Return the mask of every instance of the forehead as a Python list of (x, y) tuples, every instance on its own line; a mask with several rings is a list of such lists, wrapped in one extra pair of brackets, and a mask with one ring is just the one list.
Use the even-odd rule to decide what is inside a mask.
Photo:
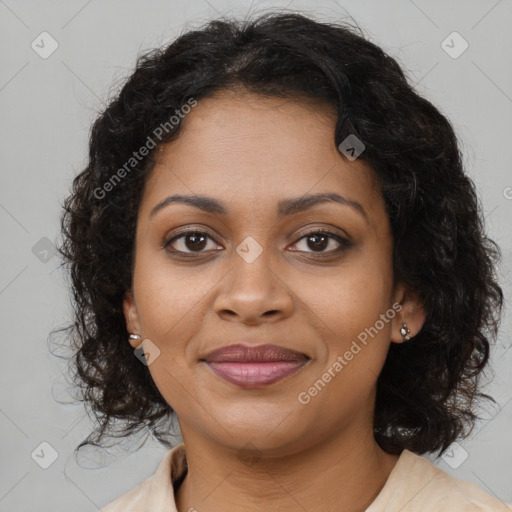
[(363, 161), (346, 161), (340, 154), (334, 142), (335, 114), (326, 105), (312, 101), (266, 97), (248, 93), (221, 92), (210, 98), (203, 99), (186, 115), (178, 138), (162, 147), (157, 154), (157, 162), (147, 181), (141, 209), (146, 210), (170, 194), (193, 194), (214, 196), (227, 204), (235, 214), (240, 209), (268, 206), (285, 198), (320, 192), (337, 192), (364, 204), (367, 211), (382, 209), (383, 203), (375, 174)]

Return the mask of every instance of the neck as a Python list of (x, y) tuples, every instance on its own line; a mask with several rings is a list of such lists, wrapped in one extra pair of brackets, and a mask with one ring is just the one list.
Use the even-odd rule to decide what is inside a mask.
[(331, 439), (327, 438), (300, 450), (285, 455), (268, 452), (238, 450), (220, 445), (182, 428), (188, 463), (188, 473), (177, 493), (176, 500), (178, 512), (193, 510), (204, 512), (219, 512), (227, 510), (260, 511), (305, 510), (312, 512), (343, 510), (347, 512), (363, 512), (375, 499), (384, 485), (399, 457), (383, 451), (374, 440), (373, 431), (369, 429), (365, 432), (357, 428)]

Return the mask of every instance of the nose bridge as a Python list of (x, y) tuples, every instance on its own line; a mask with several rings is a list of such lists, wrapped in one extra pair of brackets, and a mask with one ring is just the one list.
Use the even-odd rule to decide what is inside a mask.
[(274, 271), (272, 268), (272, 263), (271, 244), (266, 241), (260, 239), (265, 245), (260, 244), (253, 236), (248, 236), (236, 247), (232, 257), (231, 287), (233, 292), (243, 295), (251, 295), (262, 298), (274, 291), (276, 287)]
[(264, 240), (265, 246), (261, 245), (253, 236), (247, 236), (234, 250), (230, 258), (230, 270), (223, 281), (221, 290), (215, 301), (215, 309), (218, 314), (223, 314), (228, 311), (232, 318), (233, 313), (243, 321), (254, 320), (269, 312), (287, 314), (291, 311), (292, 302), (288, 288), (279, 278), (274, 264), (275, 260), (269, 245)]
[(237, 240), (238, 244), (233, 247), (234, 251), (232, 255), (234, 268), (236, 268), (243, 272), (247, 272), (251, 274), (255, 268), (260, 272), (271, 272), (270, 268), (272, 264), (273, 256), (272, 252), (274, 244), (273, 219), (270, 212), (261, 210), (261, 205), (240, 205), (238, 220), (237, 222), (238, 226), (237, 234), (241, 239)]

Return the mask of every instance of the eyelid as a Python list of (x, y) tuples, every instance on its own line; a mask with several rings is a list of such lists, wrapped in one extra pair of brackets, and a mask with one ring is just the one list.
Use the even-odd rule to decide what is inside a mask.
[(319, 233), (323, 232), (332, 235), (336, 235), (348, 241), (348, 242), (352, 242), (351, 237), (343, 230), (334, 226), (330, 225), (327, 228), (325, 224), (322, 226), (315, 226), (306, 228), (299, 233), (293, 236), (298, 237), (297, 240), (304, 237), (311, 233)]
[[(323, 231), (334, 235), (338, 235), (342, 238), (346, 239), (351, 242), (351, 238), (346, 231), (329, 224), (319, 226), (307, 227), (300, 231), (301, 232), (293, 234), (293, 239), (297, 240), (311, 233), (315, 233)], [(179, 230), (174, 233), (171, 238), (165, 237), (168, 241), (178, 236), (191, 232), (199, 232), (207, 234), (211, 238), (218, 243), (214, 235), (210, 235), (210, 228), (204, 225), (199, 224), (191, 226), (189, 225), (182, 228), (175, 228)]]

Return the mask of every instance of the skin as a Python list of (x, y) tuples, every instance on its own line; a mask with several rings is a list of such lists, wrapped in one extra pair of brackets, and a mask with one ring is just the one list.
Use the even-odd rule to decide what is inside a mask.
[[(138, 213), (133, 288), (125, 295), (124, 310), (128, 331), (151, 341), (161, 353), (147, 366), (162, 396), (177, 413), (187, 453), (189, 471), (176, 496), (178, 511), (184, 512), (193, 507), (200, 512), (237, 511), (364, 511), (379, 494), (398, 458), (383, 451), (374, 440), (372, 425), (377, 377), (383, 365), (391, 342), (401, 343), (400, 326), (406, 321), (413, 337), (422, 327), (425, 315), (415, 294), (393, 279), (391, 229), (376, 174), (362, 161), (343, 159), (334, 143), (335, 116), (326, 106), (309, 101), (269, 98), (243, 92), (223, 91), (200, 101), (185, 118), (179, 137), (160, 149), (157, 162), (146, 184)], [(275, 344), (305, 353), (312, 360), (296, 374), (264, 388), (244, 389), (219, 378), (199, 359), (213, 349), (243, 341)], [(298, 401), (298, 394), (308, 390), (351, 345), (352, 341), (397, 302), (404, 306), (306, 406)], [(327, 202), (280, 219), (277, 214), (278, 201), (319, 192), (337, 193), (361, 204), (366, 216), (350, 205)], [(208, 213), (189, 205), (174, 202), (150, 216), (152, 208), (171, 194), (206, 195), (222, 202), (228, 214)], [(325, 229), (349, 239), (351, 245), (335, 255), (340, 244), (333, 237), (319, 249), (303, 235), (314, 229)], [(161, 245), (185, 226), (204, 230), (210, 238), (202, 245), (184, 236), (165, 249)], [(250, 264), (235, 251), (248, 236), (261, 245), (262, 253)], [(244, 462), (243, 456), (257, 455), (252, 463)], [(140, 347), (141, 340), (129, 340), (133, 348)], [(191, 254), (192, 258), (179, 257), (178, 250)], [(318, 253), (332, 254), (322, 260)]]

